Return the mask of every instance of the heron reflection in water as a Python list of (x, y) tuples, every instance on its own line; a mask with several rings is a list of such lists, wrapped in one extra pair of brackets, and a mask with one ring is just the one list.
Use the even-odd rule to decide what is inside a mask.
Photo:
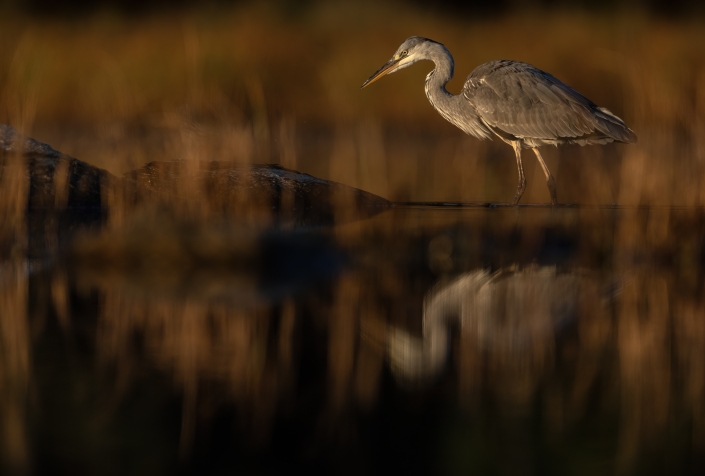
[(387, 350), (393, 374), (402, 381), (411, 382), (422, 381), (439, 373), (444, 366), (449, 354), (451, 328), (459, 324), (460, 334), (474, 342), (478, 349), (521, 361), (534, 354), (543, 355), (542, 348), (551, 346), (557, 331), (573, 324), (585, 310), (581, 308), (581, 302), (593, 303), (592, 313), (605, 311), (607, 293), (600, 282), (587, 272), (560, 272), (550, 267), (530, 267), (522, 270), (506, 269), (493, 273), (481, 269), (463, 274), (449, 281), (441, 281), (429, 291), (424, 300), (421, 336), (414, 336), (403, 328), (391, 327), (387, 339)]
[(432, 60), (436, 68), (426, 76), (425, 92), (432, 105), (443, 117), (466, 133), (481, 139), (492, 138), (493, 134), (513, 147), (516, 155), (519, 180), (513, 203), (518, 203), (526, 188), (521, 153), (522, 148), (530, 148), (534, 151), (543, 170), (553, 205), (557, 203), (555, 181), (537, 148), (544, 145), (572, 144), (587, 145), (615, 142), (632, 143), (638, 139), (621, 119), (605, 108), (600, 107), (553, 76), (527, 63), (505, 60), (490, 61), (479, 66), (468, 76), (460, 94), (454, 96), (444, 88), (454, 75), (454, 62), (451, 54), (443, 45), (430, 39), (413, 36), (404, 41), (391, 59), (362, 84), (362, 89), (386, 74), (396, 72), (421, 60)]

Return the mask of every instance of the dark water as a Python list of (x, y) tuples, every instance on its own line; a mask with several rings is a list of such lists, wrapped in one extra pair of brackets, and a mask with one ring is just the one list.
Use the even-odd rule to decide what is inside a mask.
[(61, 241), (45, 229), (27, 246), (26, 237), (14, 236), (0, 270), (0, 454), (5, 472), (23, 474), (287, 474), (300, 471), (321, 474), (701, 474), (705, 469), (705, 325), (704, 273), (705, 211), (689, 209), (407, 207), (332, 228), (260, 231), (220, 224), (197, 228), (150, 220), (93, 235), (78, 232)]

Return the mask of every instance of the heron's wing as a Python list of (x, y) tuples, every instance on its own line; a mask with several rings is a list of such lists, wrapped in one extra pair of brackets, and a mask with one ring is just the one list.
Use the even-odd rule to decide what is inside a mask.
[(529, 138), (543, 140), (569, 139), (578, 142), (602, 142), (611, 140), (634, 142), (636, 137), (623, 121), (606, 109), (599, 107), (583, 96), (551, 75), (528, 64), (505, 60), (500, 60), (482, 64), (468, 76), (462, 92), (465, 98), (472, 104), (483, 121), (500, 135), (504, 133), (517, 138)]

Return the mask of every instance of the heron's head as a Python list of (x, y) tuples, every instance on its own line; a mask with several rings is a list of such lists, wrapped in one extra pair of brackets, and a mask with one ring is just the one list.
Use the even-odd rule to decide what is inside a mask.
[(391, 59), (362, 84), (361, 88), (363, 88), (379, 79), (384, 75), (398, 71), (411, 65), (420, 60), (432, 58), (431, 53), (436, 50), (442, 50), (448, 52), (443, 45), (432, 40), (422, 37), (414, 36), (405, 40), (399, 47)]

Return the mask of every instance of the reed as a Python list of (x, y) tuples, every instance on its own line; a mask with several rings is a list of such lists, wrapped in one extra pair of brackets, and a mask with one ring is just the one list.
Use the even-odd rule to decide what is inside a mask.
[[(502, 57), (527, 61), (550, 72), (625, 119), (640, 137), (638, 145), (547, 149), (548, 165), (556, 172), (559, 196), (562, 202), (703, 205), (703, 128), (705, 113), (703, 93), (704, 24), (697, 20), (667, 21), (636, 11), (618, 11), (609, 16), (578, 11), (521, 11), (498, 17), (465, 19), (406, 5), (342, 3), (314, 3), (292, 15), (275, 4), (209, 8), (135, 18), (102, 12), (80, 20), (3, 16), (0, 56), (0, 91), (4, 91), (0, 121), (23, 127), (18, 107), (31, 117), (32, 133), (56, 148), (114, 172), (123, 172), (150, 160), (189, 158), (285, 163), (321, 177), (338, 179), (394, 200), (503, 200), (511, 195), (515, 174), (511, 151), (500, 141), (484, 142), (465, 136), (440, 118), (428, 104), (421, 89), (427, 69), (419, 65), (361, 92), (358, 85), (410, 34), (421, 34), (444, 42), (455, 56), (457, 76), (448, 87), (457, 93), (465, 76), (480, 62)], [(529, 158), (527, 201), (546, 201), (539, 170)], [(391, 11), (396, 15), (392, 25), (383, 20)], [(349, 18), (358, 18), (353, 30)]]
[[(526, 61), (548, 71), (626, 120), (639, 136), (637, 145), (550, 149), (544, 155), (556, 177), (559, 201), (595, 204), (655, 205), (647, 214), (628, 209), (614, 226), (605, 226), (603, 209), (580, 208), (561, 225), (584, 238), (579, 259), (600, 261), (598, 274), (619, 277), (620, 285), (607, 308), (596, 305), (598, 291), (584, 289), (573, 341), (553, 334), (534, 342), (522, 360), (501, 348), (481, 350), (472, 335), (459, 334), (456, 355), (458, 400), (473, 419), (492, 402), (493, 417), (510, 427), (539, 405), (547, 444), (562, 448), (560, 440), (598, 413), (606, 426), (613, 425), (617, 447), (608, 464), (628, 474), (652, 446), (667, 439), (676, 421), (689, 421), (693, 451), (705, 449), (704, 311), (698, 210), (690, 222), (659, 206), (705, 207), (705, 24), (697, 20), (668, 21), (630, 10), (606, 16), (577, 11), (524, 11), (493, 18), (466, 19), (394, 3), (314, 3), (292, 15), (274, 4), (223, 6), (135, 18), (104, 12), (77, 20), (0, 16), (0, 119), (66, 153), (120, 175), (153, 160), (183, 159), (192, 167), (205, 160), (280, 164), (403, 201), (507, 201), (513, 196), (516, 172), (511, 150), (505, 144), (468, 138), (437, 115), (421, 91), (426, 68), (419, 66), (360, 91), (359, 86), (408, 35), (419, 34), (444, 42), (455, 56), (457, 77), (448, 88), (458, 93), (464, 77), (480, 62), (503, 57)], [(356, 259), (354, 270), (328, 284), (323, 294), (298, 303), (288, 297), (274, 302), (262, 298), (257, 268), (199, 270), (197, 263), (219, 261), (218, 251), (252, 258), (260, 246), (258, 231), (205, 227), (185, 232), (159, 209), (128, 210), (123, 196), (109, 193), (109, 224), (99, 238), (85, 239), (85, 251), (109, 257), (117, 243), (133, 251), (140, 266), (91, 274), (83, 268), (68, 282), (66, 277), (52, 278), (47, 301), (65, 333), (73, 328), (71, 303), (85, 288), (100, 295), (95, 336), (98, 373), (113, 371), (119, 396), (139, 384), (145, 365), (165, 374), (183, 395), (180, 450), (187, 457), (201, 423), (218, 412), (224, 400), (241, 411), (240, 420), (253, 442), (265, 442), (277, 416), (290, 410), (285, 402), (295, 394), (306, 318), (319, 346), (312, 353), (323, 360), (324, 402), (319, 418), (322, 426), (351, 428), (357, 411), (373, 408), (382, 389), (390, 329), (400, 326), (418, 334), (424, 296), (431, 286), (470, 263), (482, 268), (480, 232), (505, 240), (510, 258), (531, 256), (552, 218), (551, 212), (483, 215), (452, 241), (446, 236), (459, 228), (453, 219), (424, 223), (395, 216), (335, 227), (330, 236)], [(0, 463), (27, 470), (32, 450), (25, 419), (35, 321), (26, 307), (31, 289), (24, 270), (26, 181), (17, 157), (3, 156), (0, 180), (0, 315)], [(192, 199), (175, 213), (190, 224), (212, 221), (215, 212), (206, 207), (204, 184), (184, 177), (177, 190)], [(549, 201), (540, 169), (528, 158), (526, 202)], [(422, 278), (410, 277), (407, 259), (420, 268), (418, 252), (428, 241), (437, 252)], [(640, 266), (633, 257), (671, 256), (671, 268)], [(490, 433), (479, 438), (502, 454), (516, 450), (511, 441), (495, 441)], [(140, 353), (135, 354), (135, 335), (140, 335)], [(66, 185), (59, 173), (56, 190)]]

